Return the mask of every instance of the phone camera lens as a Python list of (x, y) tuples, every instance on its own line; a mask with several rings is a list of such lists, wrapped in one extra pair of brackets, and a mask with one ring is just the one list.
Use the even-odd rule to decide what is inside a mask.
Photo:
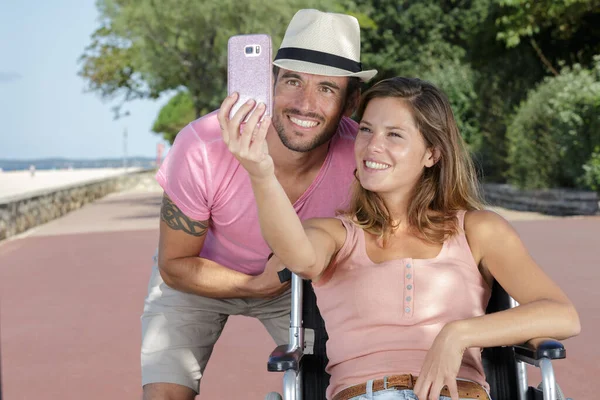
[(247, 46), (245, 49), (245, 53), (248, 54), (252, 54), (253, 52), (253, 47), (251, 46)]

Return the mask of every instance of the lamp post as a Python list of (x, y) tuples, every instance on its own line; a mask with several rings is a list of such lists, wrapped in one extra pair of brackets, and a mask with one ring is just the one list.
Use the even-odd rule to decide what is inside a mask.
[(123, 134), (123, 167), (126, 171), (127, 167), (127, 143), (127, 138), (128, 134), (127, 132), (127, 128), (125, 128)]

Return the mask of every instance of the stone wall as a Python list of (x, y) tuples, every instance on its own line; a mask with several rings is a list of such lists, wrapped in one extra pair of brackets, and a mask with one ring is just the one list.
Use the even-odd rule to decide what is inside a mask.
[(576, 215), (600, 215), (599, 207), (600, 198), (596, 192), (562, 189), (520, 190), (508, 184), (483, 184), (483, 190), (486, 201), (491, 205), (498, 206), (509, 209), (521, 211), (531, 211), (551, 215), (563, 216)]
[(155, 170), (143, 170), (119, 176), (101, 179), (90, 182), (77, 184), (57, 189), (48, 190), (13, 198), (0, 203), (0, 240), (16, 235), (41, 224), (48, 222), (93, 201), (105, 196), (110, 193), (130, 189), (144, 188), (156, 185), (154, 178)]
[[(16, 235), (41, 224), (48, 222), (110, 193), (123, 190), (136, 189), (146, 190), (156, 188), (155, 170), (145, 170), (115, 177), (107, 178), (95, 181), (28, 195), (0, 203), (0, 240)], [(564, 216), (571, 215), (600, 215), (600, 197), (596, 192), (579, 191), (563, 189), (529, 190), (525, 191), (506, 184), (483, 184), (485, 200), (492, 205), (514, 210), (539, 212), (544, 214)]]

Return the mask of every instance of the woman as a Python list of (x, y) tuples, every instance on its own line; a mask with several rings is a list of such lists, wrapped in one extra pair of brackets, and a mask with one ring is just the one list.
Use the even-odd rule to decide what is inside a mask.
[[(221, 117), (224, 140), (249, 174), (257, 201), (263, 235), (275, 254), (288, 269), (313, 282), (319, 308), (326, 324), (329, 337), (327, 348), (331, 381), (327, 393), (328, 399), (436, 399), (489, 398), (480, 355), (480, 348), (515, 344), (539, 337), (563, 339), (580, 333), (579, 316), (567, 297), (531, 258), (515, 231), (502, 217), (484, 209), (479, 199), (476, 175), (445, 95), (434, 86), (418, 79), (397, 77), (379, 82), (365, 93), (358, 108), (359, 128), (355, 143), (356, 181), (349, 209), (336, 218), (313, 219), (301, 223), (278, 181), (264, 140), (269, 122), (268, 117), (257, 125), (264, 108), (258, 107), (239, 135), (240, 121), (252, 110), (253, 104), (247, 104), (231, 120)], [(516, 308), (488, 315), (485, 311), (494, 279), (521, 305)], [(228, 111), (235, 99), (227, 98), (222, 109)]]

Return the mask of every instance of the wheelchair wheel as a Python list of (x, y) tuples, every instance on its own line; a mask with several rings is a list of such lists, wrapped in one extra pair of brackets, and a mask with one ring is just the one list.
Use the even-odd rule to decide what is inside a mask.
[[(556, 385), (556, 400), (566, 400), (566, 398), (563, 393), (558, 384), (557, 382)], [(542, 390), (542, 383), (540, 383), (537, 388), (540, 390)]]
[(271, 392), (267, 394), (264, 400), (282, 400), (282, 396), (279, 393), (275, 392)]

